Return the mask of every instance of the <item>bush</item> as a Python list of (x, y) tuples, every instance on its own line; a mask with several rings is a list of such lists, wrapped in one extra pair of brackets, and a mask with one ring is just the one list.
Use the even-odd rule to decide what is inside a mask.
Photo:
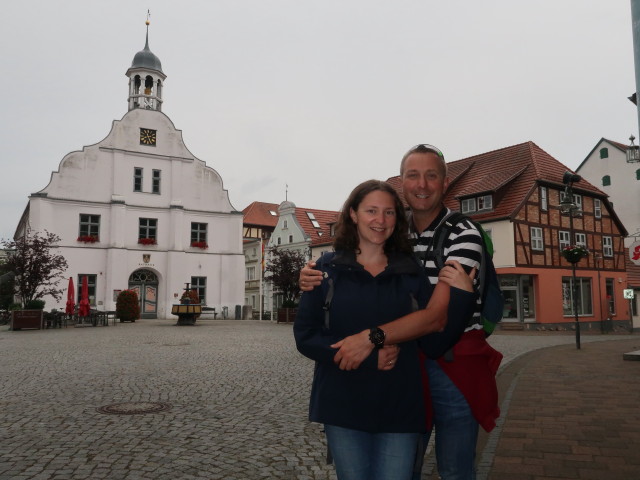
[(120, 321), (131, 321), (133, 322), (140, 317), (140, 310), (139, 301), (136, 292), (129, 290), (123, 290), (118, 296), (116, 303), (116, 314)]
[(22, 307), (21, 303), (11, 303), (8, 308), (9, 311), (21, 310), (22, 308)]
[(44, 300), (36, 299), (35, 300), (31, 300), (27, 301), (25, 305), (25, 309), (32, 310), (44, 310), (45, 304), (46, 303)]

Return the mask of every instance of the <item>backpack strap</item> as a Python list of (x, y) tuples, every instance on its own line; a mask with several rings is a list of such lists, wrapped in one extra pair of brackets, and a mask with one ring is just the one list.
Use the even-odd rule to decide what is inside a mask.
[(444, 266), (444, 245), (452, 230), (461, 220), (469, 218), (459, 212), (450, 212), (443, 218), (435, 229), (433, 235), (430, 248), (427, 254), (427, 257), (433, 260), (438, 270), (442, 269)]
[(330, 276), (327, 280), (327, 293), (325, 297), (325, 301), (323, 306), (324, 314), (324, 328), (328, 331), (330, 324), (330, 309), (332, 300), (334, 293), (334, 278)]

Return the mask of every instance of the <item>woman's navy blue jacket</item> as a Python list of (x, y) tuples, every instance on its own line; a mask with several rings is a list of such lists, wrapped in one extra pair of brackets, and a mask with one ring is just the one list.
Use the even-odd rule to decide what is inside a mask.
[[(431, 293), (431, 287), (422, 267), (418, 265), (412, 255), (390, 254), (386, 270), (374, 277), (358, 264), (352, 252), (325, 253), (317, 263), (317, 267), (328, 275), (321, 286), (303, 294), (294, 326), (294, 334), (298, 350), (304, 355), (316, 361), (309, 411), (311, 421), (371, 432), (422, 432), (425, 428), (421, 381), (416, 341), (402, 344), (396, 366), (390, 371), (378, 371), (376, 349), (356, 371), (342, 371), (332, 362), (336, 352), (330, 345), (348, 336), (396, 319), (413, 311), (412, 296), (416, 299), (420, 308), (424, 308)], [(418, 341), (424, 353), (431, 358), (437, 358), (454, 345), (474, 310), (477, 294), (452, 287), (448, 311), (448, 320), (444, 331), (424, 336)], [(327, 277), (334, 279), (334, 293), (329, 312), (329, 329), (325, 328), (325, 313), (323, 309), (327, 295)]]
[(390, 371), (377, 370), (377, 350), (373, 351), (357, 370), (341, 371), (333, 361), (336, 351), (330, 345), (345, 337), (399, 318), (413, 311), (412, 296), (417, 299), (421, 307), (425, 305), (430, 287), (423, 270), (411, 254), (392, 254), (388, 256), (388, 267), (375, 277), (356, 262), (354, 253), (349, 252), (323, 254), (316, 267), (334, 279), (334, 292), (330, 307), (329, 328), (325, 328), (325, 314), (323, 307), (327, 291), (327, 279), (323, 280), (323, 285), (302, 295), (294, 326), (294, 334), (298, 350), (304, 355), (316, 361), (308, 416), (311, 421), (374, 433), (383, 432), (423, 432), (425, 428), (425, 417), (417, 341), (401, 344), (396, 366)]

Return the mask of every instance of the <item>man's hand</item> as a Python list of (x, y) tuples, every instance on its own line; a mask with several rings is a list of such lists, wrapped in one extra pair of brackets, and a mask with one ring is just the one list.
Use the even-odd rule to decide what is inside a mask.
[(299, 286), (300, 290), (304, 292), (311, 291), (317, 286), (321, 284), (323, 277), (322, 272), (314, 269), (316, 263), (312, 261), (309, 261), (306, 266), (301, 269), (299, 277)]
[(449, 286), (458, 288), (462, 290), (473, 291), (473, 281), (477, 272), (475, 266), (468, 275), (459, 262), (455, 260), (448, 260), (439, 273), (439, 281), (443, 282), (449, 285)]
[(374, 347), (373, 343), (369, 340), (369, 330), (365, 330), (357, 334), (352, 335), (330, 346), (339, 349), (334, 358), (334, 362), (338, 365), (341, 370), (352, 370), (357, 369), (360, 365), (371, 353)]
[(396, 363), (398, 357), (399, 351), (399, 347), (396, 345), (386, 345), (378, 351), (378, 369), (383, 371), (387, 371), (393, 369)]

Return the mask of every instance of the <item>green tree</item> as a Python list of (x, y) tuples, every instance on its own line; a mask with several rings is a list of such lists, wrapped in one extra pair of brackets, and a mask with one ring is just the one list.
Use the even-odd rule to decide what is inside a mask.
[(3, 259), (0, 263), (0, 310), (8, 310), (10, 305), (13, 303), (14, 289), (14, 273), (9, 270), (5, 261)]
[(56, 251), (60, 238), (56, 235), (45, 230), (42, 234), (37, 232), (33, 233), (29, 231), (22, 237), (14, 240), (5, 240), (1, 242), (4, 248), (9, 250), (5, 266), (8, 271), (14, 273), (13, 293), (19, 296), (23, 306), (30, 301), (40, 299), (48, 295), (60, 301), (65, 288), (57, 288), (68, 265), (66, 259)]
[(265, 280), (271, 282), (274, 286), (275, 291), (283, 295), (283, 306), (287, 307), (295, 305), (300, 292), (298, 284), (299, 271), (304, 267), (310, 255), (306, 252), (275, 247), (270, 250), (271, 257), (265, 268)]

